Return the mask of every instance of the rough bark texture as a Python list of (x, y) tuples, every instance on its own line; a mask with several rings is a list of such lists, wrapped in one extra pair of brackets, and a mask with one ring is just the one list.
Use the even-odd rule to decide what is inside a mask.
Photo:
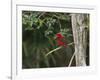
[(72, 14), (71, 17), (72, 23), (73, 35), (75, 47), (75, 52), (76, 66), (86, 66), (86, 55), (87, 41), (87, 32), (86, 27), (87, 27), (84, 20), (86, 19), (86, 15), (88, 14)]

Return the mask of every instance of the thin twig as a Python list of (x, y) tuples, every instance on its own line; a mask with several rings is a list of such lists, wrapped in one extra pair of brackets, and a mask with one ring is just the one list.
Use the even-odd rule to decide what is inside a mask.
[[(62, 48), (62, 46), (61, 46), (57, 48), (52, 50), (45, 55), (46, 57), (50, 54)], [(70, 43), (69, 42), (68, 46), (72, 45), (73, 43), (74, 42)]]
[(47, 12), (44, 12), (42, 13), (38, 16), (38, 19), (46, 13)]
[(74, 58), (75, 55), (75, 51), (71, 58), (69, 63), (68, 67), (70, 67)]
[(52, 53), (62, 48), (62, 46), (61, 46), (57, 48), (52, 50), (45, 55), (46, 56), (47, 56)]

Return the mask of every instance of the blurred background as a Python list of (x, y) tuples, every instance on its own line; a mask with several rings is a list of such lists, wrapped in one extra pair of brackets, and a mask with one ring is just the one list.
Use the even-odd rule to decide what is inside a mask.
[[(23, 69), (26, 68), (39, 68), (56, 67), (67, 67), (74, 52), (74, 46), (73, 44), (69, 46), (68, 44), (73, 43), (73, 38), (71, 22), (71, 18), (70, 13), (66, 13), (52, 12), (48, 12), (30, 11), (22, 11), (22, 43), (22, 65)], [(63, 40), (66, 46), (67, 47), (62, 46), (62, 48), (53, 52), (47, 56), (46, 55), (46, 54), (55, 49), (59, 47), (56, 36), (59, 33), (64, 37)], [(73, 59), (71, 66), (75, 66), (75, 59)], [(87, 55), (87, 63), (89, 66), (89, 55)], [(89, 47), (87, 50), (87, 53), (89, 53)]]

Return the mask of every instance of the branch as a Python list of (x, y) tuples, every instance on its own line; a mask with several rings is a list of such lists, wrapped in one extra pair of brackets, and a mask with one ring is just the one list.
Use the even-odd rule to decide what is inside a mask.
[[(62, 48), (62, 46), (61, 46), (57, 48), (52, 50), (45, 55), (46, 58), (49, 54), (50, 54)], [(73, 43), (74, 42), (70, 43), (69, 42), (68, 46), (72, 45)]]
[(50, 54), (62, 48), (62, 46), (61, 46), (57, 48), (52, 50), (45, 55), (46, 57)]
[(38, 17), (38, 19), (46, 13), (47, 12), (42, 12)]
[(70, 67), (74, 58), (75, 54), (75, 52), (74, 52), (70, 60), (68, 67)]

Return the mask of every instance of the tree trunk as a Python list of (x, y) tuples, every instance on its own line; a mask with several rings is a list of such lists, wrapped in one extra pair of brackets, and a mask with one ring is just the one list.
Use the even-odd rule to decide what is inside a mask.
[(87, 31), (86, 27), (87, 27), (85, 23), (85, 22), (87, 15), (88, 14), (75, 13), (77, 14), (72, 13), (74, 14), (71, 14), (72, 26), (73, 35), (75, 47), (75, 54), (76, 66), (86, 66), (86, 55), (87, 41)]

